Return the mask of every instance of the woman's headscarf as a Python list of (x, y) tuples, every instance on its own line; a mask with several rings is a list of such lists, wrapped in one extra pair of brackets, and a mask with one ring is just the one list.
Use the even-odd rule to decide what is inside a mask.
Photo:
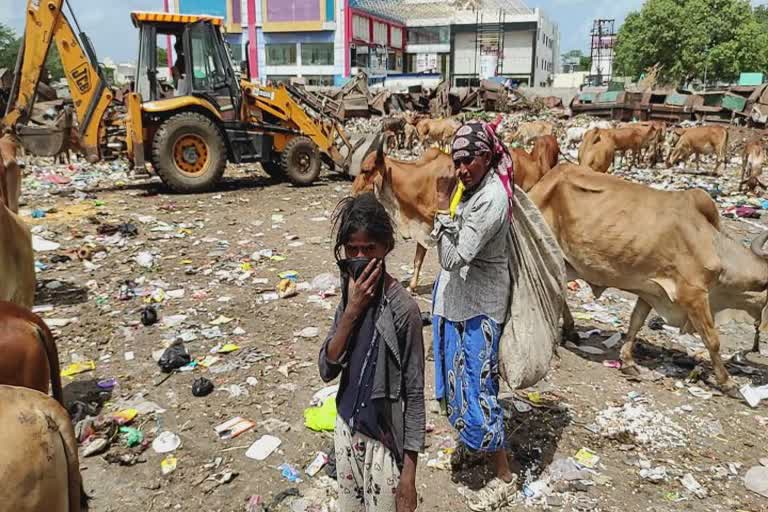
[[(455, 134), (452, 146), (452, 156), (453, 160), (470, 157), (475, 157), (484, 153), (491, 153), (491, 164), (494, 165), (493, 171), (498, 175), (507, 195), (511, 205), (514, 193), (514, 165), (510, 153), (497, 136), (496, 131), (502, 120), (501, 114), (492, 123), (486, 123), (479, 121), (471, 121), (463, 125)], [(512, 209), (510, 207), (510, 216)]]

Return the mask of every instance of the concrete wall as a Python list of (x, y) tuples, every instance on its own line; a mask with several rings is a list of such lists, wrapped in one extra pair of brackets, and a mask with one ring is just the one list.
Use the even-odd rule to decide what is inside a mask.
[(541, 96), (553, 96), (560, 97), (563, 101), (564, 106), (567, 107), (571, 101), (579, 92), (579, 88), (565, 88), (543, 87), (521, 87), (521, 91), (526, 95)]
[(504, 59), (502, 71), (505, 76), (511, 74), (530, 75), (531, 69), (531, 61), (533, 57), (532, 41), (533, 37), (530, 31), (525, 30), (521, 31), (506, 31), (504, 38)]

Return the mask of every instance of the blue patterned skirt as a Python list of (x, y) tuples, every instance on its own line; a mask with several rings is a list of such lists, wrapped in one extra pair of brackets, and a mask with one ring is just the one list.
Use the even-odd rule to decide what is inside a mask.
[(445, 402), (450, 423), (458, 431), (461, 441), (469, 448), (476, 451), (495, 452), (504, 448), (504, 420), (503, 411), (498, 402), (499, 382), (499, 362), (498, 355), (501, 327), (493, 320), (485, 316), (480, 316), (461, 322), (453, 322), (436, 315), (433, 322), (433, 342), (436, 382), (436, 398)]

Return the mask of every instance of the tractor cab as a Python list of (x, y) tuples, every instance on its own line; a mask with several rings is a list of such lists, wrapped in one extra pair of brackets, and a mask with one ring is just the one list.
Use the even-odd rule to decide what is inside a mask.
[[(242, 92), (221, 32), (222, 18), (198, 15), (184, 15), (164, 13), (134, 12), (130, 15), (134, 24), (139, 30), (140, 43), (134, 90), (140, 97), (142, 102), (153, 102), (175, 98), (193, 96), (209, 101), (224, 121), (236, 121), (242, 99)], [(168, 80), (162, 80), (160, 70), (168, 67), (168, 61), (160, 61), (165, 45), (157, 45), (167, 40), (172, 43), (174, 54)]]

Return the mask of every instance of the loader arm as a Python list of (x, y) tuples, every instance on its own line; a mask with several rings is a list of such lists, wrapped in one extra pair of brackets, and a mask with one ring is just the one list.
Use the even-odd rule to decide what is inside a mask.
[[(291, 125), (314, 142), (322, 153), (326, 155), (337, 167), (345, 173), (349, 171), (354, 155), (363, 146), (363, 139), (354, 144), (349, 139), (338, 121), (327, 116), (321, 119), (313, 118), (292, 95), (288, 89), (282, 85), (275, 87), (258, 85), (243, 81), (242, 88), (250, 98), (252, 106), (261, 111), (266, 112)], [(341, 141), (341, 147), (345, 150), (343, 154), (336, 142), (337, 136)]]
[(69, 144), (73, 134), (69, 126), (49, 127), (29, 126), (36, 92), (52, 41), (56, 44), (71, 94), (78, 125), (77, 137), (80, 145), (89, 161), (94, 162), (100, 159), (99, 135), (102, 119), (114, 96), (101, 71), (90, 41), (83, 31), (78, 37), (62, 10), (65, 0), (27, 0), (25, 31), (16, 67), (15, 79), (5, 116), (2, 120), (2, 124), (13, 129), (27, 148), (34, 153), (49, 156), (57, 154)]

